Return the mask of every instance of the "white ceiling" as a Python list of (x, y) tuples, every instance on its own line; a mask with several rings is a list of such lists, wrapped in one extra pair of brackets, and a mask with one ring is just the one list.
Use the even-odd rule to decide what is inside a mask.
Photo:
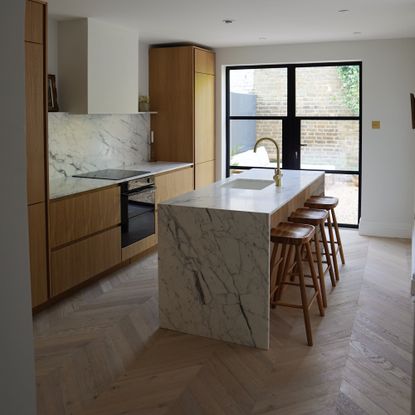
[[(141, 40), (150, 43), (179, 42), (191, 42), (216, 47), (287, 43), (409, 37), (415, 37), (415, 0), (218, 0), (70, 0), (49, 0), (49, 13), (54, 18), (93, 17), (138, 30)], [(228, 18), (236, 20), (231, 24), (225, 24), (221, 21)], [(338, 13), (342, 9), (349, 9), (347, 13)], [(353, 32), (363, 32), (358, 35)]]

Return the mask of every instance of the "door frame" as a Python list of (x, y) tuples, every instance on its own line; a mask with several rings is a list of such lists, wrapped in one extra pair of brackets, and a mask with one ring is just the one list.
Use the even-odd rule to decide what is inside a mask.
[[(340, 61), (338, 62), (329, 62), (286, 64), (243, 65), (227, 66), (225, 69), (225, 79), (226, 85), (225, 102), (226, 159), (226, 163), (225, 167), (226, 177), (229, 177), (232, 166), (230, 166), (230, 124), (232, 120), (281, 120), (283, 124), (282, 133), (282, 168), (288, 170), (292, 169), (301, 170), (301, 124), (301, 120), (318, 120), (341, 121), (353, 120), (359, 122), (358, 171), (346, 170), (321, 170), (328, 174), (357, 175), (359, 180), (358, 199), (358, 224), (339, 224), (341, 226), (351, 228), (357, 228), (361, 215), (362, 171), (362, 106), (363, 102), (362, 93), (362, 61)], [(307, 67), (326, 67), (330, 66), (359, 66), (359, 116), (296, 116), (296, 85), (295, 72), (296, 68)], [(287, 116), (266, 116), (262, 115), (254, 116), (232, 116), (230, 113), (230, 73), (232, 70), (255, 69), (271, 69), (274, 68), (287, 68)], [(273, 169), (269, 167), (242, 166), (238, 166), (237, 169), (244, 170), (248, 170), (253, 168), (268, 169)], [(295, 151), (299, 151), (299, 158), (294, 157)], [(312, 169), (302, 169), (303, 170), (314, 170)]]

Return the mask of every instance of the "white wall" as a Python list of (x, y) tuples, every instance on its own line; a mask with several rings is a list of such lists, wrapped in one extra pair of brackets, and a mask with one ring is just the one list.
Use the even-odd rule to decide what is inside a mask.
[(0, 278), (1, 282), (0, 297), (0, 413), (7, 414), (32, 415), (36, 414), (31, 306), (28, 257), (25, 141), (24, 40), (24, 0), (16, 0), (7, 3), (0, 16), (0, 34), (2, 41), (2, 62), (0, 66), (0, 177), (1, 183), (0, 224)]
[(58, 24), (57, 20), (48, 17), (48, 73), (58, 76)]
[(149, 69), (149, 44), (143, 42), (139, 42), (139, 95), (148, 96), (149, 86), (149, 79), (148, 75)]
[[(226, 65), (273, 63), (296, 63), (357, 60), (363, 62), (363, 107), (362, 112), (363, 116), (362, 199), (362, 215), (359, 229), (362, 234), (402, 237), (410, 237), (413, 218), (415, 163), (415, 137), (411, 130), (409, 93), (415, 91), (415, 39), (388, 40), (322, 43), (316, 44), (281, 45), (249, 47), (222, 48), (216, 49), (217, 74), (217, 144), (218, 176), (223, 177), (225, 173), (225, 139), (224, 118), (225, 114), (224, 69)], [(371, 130), (371, 120), (381, 120), (381, 130)]]

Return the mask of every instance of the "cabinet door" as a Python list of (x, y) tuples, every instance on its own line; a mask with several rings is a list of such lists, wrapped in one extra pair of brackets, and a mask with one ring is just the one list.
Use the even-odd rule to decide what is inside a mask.
[(211, 75), (199, 73), (195, 73), (195, 163), (201, 163), (215, 159), (215, 116), (214, 112), (215, 84), (215, 77)]
[(29, 235), (30, 268), (31, 276), (32, 307), (34, 307), (45, 302), (48, 298), (47, 258), (46, 220), (46, 212), (45, 203), (39, 203), (28, 207)]
[(50, 211), (50, 247), (54, 248), (71, 242), (120, 224), (121, 220), (120, 205), (120, 188), (116, 186), (105, 189), (94, 191), (56, 200), (52, 200), (49, 207)]
[(46, 110), (44, 102), (45, 81), (44, 72), (44, 47), (40, 44), (25, 42), (26, 58), (26, 77), (25, 81), (26, 93), (26, 128), (27, 162), (27, 179), (28, 205), (45, 201), (45, 189), (46, 185), (45, 178), (45, 134), (44, 115)]
[(38, 44), (44, 43), (44, 11), (45, 5), (31, 0), (26, 0), (25, 15), (25, 40), (29, 42), (40, 43)]
[(194, 186), (193, 167), (184, 169), (156, 176), (155, 180), (156, 188), (156, 203), (157, 203), (173, 198), (182, 194), (194, 190)]
[(63, 292), (105, 271), (113, 267), (121, 262), (121, 230), (119, 225), (118, 227), (111, 229), (67, 246), (51, 252), (51, 292), (53, 296)]
[(195, 72), (197, 72), (214, 75), (215, 73), (215, 55), (213, 52), (196, 48), (195, 49), (194, 57), (195, 63), (194, 61), (195, 67)]
[(203, 163), (195, 165), (195, 190), (215, 182), (215, 161), (214, 160)]
[(155, 160), (185, 162), (193, 162), (194, 154), (194, 126), (193, 122), (194, 100), (193, 69), (193, 47), (170, 47), (168, 48), (151, 48), (149, 54), (149, 92), (151, 99), (151, 108), (159, 113), (151, 119), (151, 127), (154, 132), (153, 152)]

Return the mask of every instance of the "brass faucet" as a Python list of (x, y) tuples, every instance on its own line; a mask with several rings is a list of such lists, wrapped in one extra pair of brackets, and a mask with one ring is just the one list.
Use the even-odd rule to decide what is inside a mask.
[(275, 146), (277, 151), (277, 165), (275, 169), (275, 174), (273, 178), (277, 187), (281, 187), (282, 171), (281, 173), (280, 166), (280, 152), (279, 147), (277, 143), (274, 139), (268, 137), (264, 137), (259, 139), (256, 143), (254, 147), (254, 152), (256, 153), (258, 145), (263, 141), (267, 140), (272, 142)]

